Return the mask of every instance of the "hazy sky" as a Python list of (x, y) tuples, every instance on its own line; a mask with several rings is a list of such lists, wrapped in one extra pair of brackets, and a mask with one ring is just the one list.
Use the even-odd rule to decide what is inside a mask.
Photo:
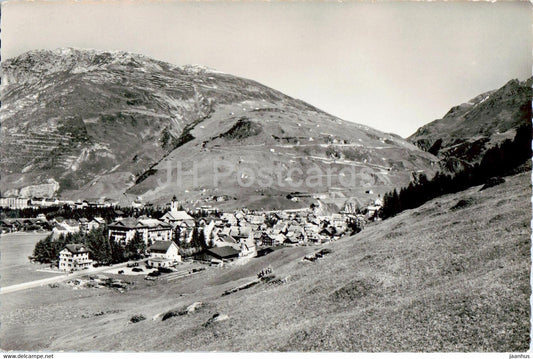
[(32, 49), (52, 49), (60, 47), (74, 47), (132, 51), (176, 64), (201, 64), (232, 74), (250, 78), (314, 105), (343, 119), (365, 124), (381, 130), (407, 136), (424, 124), (442, 116), (453, 106), (466, 101), (482, 92), (500, 87), (512, 78), (524, 79), (531, 76), (532, 32), (532, 8), (528, 2), (485, 3), (481, 2), (386, 2), (378, 3), (347, 1), (343, 2), (250, 2), (118, 1), (81, 1), (11, 1), (2, 3), (1, 34), (2, 58), (12, 57)]

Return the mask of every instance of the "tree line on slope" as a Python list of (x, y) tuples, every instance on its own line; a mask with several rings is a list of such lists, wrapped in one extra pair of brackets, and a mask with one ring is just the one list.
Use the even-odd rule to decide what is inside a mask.
[(531, 143), (532, 133), (531, 122), (518, 128), (514, 140), (506, 140), (501, 144), (491, 148), (485, 153), (480, 163), (476, 164), (471, 168), (465, 169), (452, 175), (437, 172), (430, 181), (425, 174), (419, 174), (409, 184), (398, 191), (396, 189), (384, 195), (384, 202), (381, 215), (384, 219), (395, 215), (407, 209), (415, 208), (436, 197), (447, 194), (459, 192), (470, 187), (483, 184), (492, 177), (503, 176), (508, 174), (514, 169), (532, 157)]

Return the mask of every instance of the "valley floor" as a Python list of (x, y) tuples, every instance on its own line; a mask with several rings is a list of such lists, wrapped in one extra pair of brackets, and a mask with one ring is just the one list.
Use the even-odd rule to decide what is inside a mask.
[[(217, 268), (211, 267), (194, 275), (174, 280), (145, 281), (142, 276), (121, 277), (134, 283), (130, 289), (122, 293), (106, 288), (43, 287), (2, 295), (0, 345), (5, 350), (126, 351), (400, 351), (486, 351), (509, 352), (528, 350), (530, 341), (530, 258), (531, 185), (530, 172), (506, 178), (506, 183), (481, 191), (480, 186), (433, 200), (420, 207), (369, 227), (357, 235), (322, 246), (285, 248), (243, 264)], [(223, 292), (257, 280), (256, 273), (269, 266), (280, 281), (258, 284), (227, 295)], [(173, 310), (179, 311), (196, 301), (204, 303), (196, 311), (161, 320), (161, 314)], [(303, 257), (327, 247), (332, 252), (313, 262), (303, 261)], [(147, 320), (131, 323), (129, 318), (142, 314)], [(220, 321), (209, 320), (218, 312)]]
[(30, 263), (28, 257), (32, 255), (36, 243), (47, 236), (51, 232), (16, 232), (18, 233), (1, 234), (0, 245), (0, 284), (1, 288), (37, 280), (49, 278), (60, 275), (58, 273), (48, 272), (45, 270), (49, 269), (49, 265)]

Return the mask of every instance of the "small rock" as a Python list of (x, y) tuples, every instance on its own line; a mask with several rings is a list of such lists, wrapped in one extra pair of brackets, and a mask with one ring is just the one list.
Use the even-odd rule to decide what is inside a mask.
[(216, 322), (224, 321), (229, 319), (229, 316), (225, 314), (215, 313), (204, 325), (204, 327), (211, 325)]
[(193, 304), (189, 305), (186, 309), (187, 313), (190, 314), (194, 312), (201, 307), (203, 303), (201, 302), (194, 302)]

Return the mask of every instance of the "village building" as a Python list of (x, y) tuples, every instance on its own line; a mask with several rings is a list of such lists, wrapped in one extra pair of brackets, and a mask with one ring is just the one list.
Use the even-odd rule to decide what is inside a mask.
[(212, 240), (215, 240), (217, 236), (216, 233), (216, 225), (214, 220), (211, 220), (209, 223), (204, 225), (203, 227), (204, 237), (207, 243), (208, 243)]
[(237, 219), (233, 213), (223, 213), (220, 218), (223, 221), (226, 223), (230, 224), (231, 226), (235, 226), (238, 224), (238, 220)]
[(60, 252), (59, 257), (59, 269), (63, 271), (72, 271), (89, 268), (91, 266), (93, 261), (89, 257), (89, 252), (85, 246), (81, 244), (67, 244), (64, 249)]
[(144, 207), (144, 204), (138, 199), (131, 201), (131, 207), (135, 208), (139, 208), (139, 209)]
[(304, 230), (301, 226), (297, 225), (291, 225), (287, 230), (286, 236), (288, 240), (284, 241), (287, 243), (287, 241), (292, 244), (305, 242), (305, 238), (306, 239)]
[(96, 229), (105, 224), (105, 221), (100, 217), (96, 217), (89, 221), (88, 219), (84, 218), (80, 218), (79, 221), (80, 232), (87, 234), (89, 232), (94, 229)]
[(57, 198), (51, 199), (53, 198), (32, 198), (31, 201), (31, 205), (43, 208), (50, 207), (58, 207), (62, 204), (61, 203)]
[(89, 202), (86, 200), (82, 200), (84, 201), (79, 201), (75, 202), (75, 208), (78, 209), (84, 209), (89, 207)]
[(245, 220), (245, 215), (244, 210), (241, 209), (241, 210), (236, 211), (235, 213), (235, 217), (238, 221), (242, 221)]
[(88, 225), (89, 221), (85, 218), (81, 218), (77, 221), (79, 222), (80, 232), (85, 233), (85, 234), (89, 232)]
[(367, 213), (366, 217), (369, 219), (375, 218), (379, 212), (379, 211), (381, 208), (381, 206), (371, 205), (369, 206), (367, 206), (366, 211), (367, 209)]
[(101, 227), (105, 225), (106, 221), (101, 217), (94, 217), (88, 224), (88, 226), (89, 230), (96, 229)]
[(287, 221), (289, 220), (279, 220), (272, 228), (272, 233), (277, 233), (275, 234), (282, 233), (286, 233), (289, 225), (288, 225)]
[(196, 213), (205, 214), (210, 215), (208, 214), (213, 214), (218, 212), (218, 209), (212, 206), (208, 205), (203, 205), (203, 206), (196, 208)]
[(167, 240), (165, 241), (155, 241), (148, 249), (150, 256), (147, 262), (148, 265), (154, 267), (165, 267), (167, 268), (175, 265), (179, 262), (181, 262), (181, 257), (179, 254), (179, 248), (174, 241)]
[(280, 245), (284, 243), (286, 239), (285, 235), (281, 234), (270, 234), (264, 231), (261, 237), (261, 245), (264, 246), (275, 246)]
[(52, 230), (52, 225), (44, 218), (40, 217), (38, 218), (26, 218), (6, 219), (2, 220), (5, 222), (0, 223), (0, 227), (3, 232), (26, 231), (33, 231)]
[(336, 233), (336, 229), (331, 226), (329, 226), (324, 228), (318, 233), (321, 235), (327, 237), (333, 237)]
[(257, 249), (255, 243), (254, 237), (252, 233), (251, 232), (249, 236), (248, 237), (244, 238), (240, 241), (240, 252), (239, 256), (244, 257), (253, 257), (257, 256)]
[(284, 243), (283, 241), (283, 245), (288, 246), (297, 246), (300, 242), (300, 241), (294, 238), (290, 237), (286, 237)]
[(60, 221), (56, 221), (56, 222), (53, 226), (52, 232), (54, 237), (58, 237), (62, 234), (64, 235), (77, 233), (80, 232), (80, 223), (77, 221), (73, 219), (65, 219)]
[(228, 246), (233, 248), (237, 250), (240, 250), (240, 245), (239, 245), (237, 240), (232, 236), (228, 234), (220, 233), (214, 241), (213, 244), (214, 247), (224, 247)]
[(265, 232), (263, 232), (261, 236), (260, 241), (261, 246), (273, 246), (274, 244), (274, 238), (269, 234)]
[(216, 260), (221, 261), (227, 261), (232, 260), (239, 257), (240, 251), (232, 247), (228, 246), (222, 247), (216, 247), (205, 249), (202, 253), (197, 256), (198, 259), (210, 261)]
[(0, 232), (3, 233), (8, 233), (17, 231), (17, 227), (14, 220), (7, 219), (3, 219), (1, 220), (0, 221)]
[(264, 224), (265, 220), (265, 216), (263, 215), (246, 215), (245, 217), (246, 221), (252, 228), (256, 229), (263, 224)]
[(272, 235), (272, 237), (274, 240), (274, 245), (281, 245), (285, 242), (287, 237), (285, 235), (280, 233), (281, 234)]
[(379, 195), (378, 198), (375, 199), (372, 204), (366, 207), (366, 215), (367, 219), (371, 219), (376, 220), (378, 219), (378, 215), (383, 205), (383, 201)]
[(172, 226), (167, 223), (151, 218), (143, 219), (129, 218), (125, 218), (114, 222), (109, 225), (108, 234), (109, 239), (117, 242), (123, 245), (127, 244), (135, 235), (135, 233), (139, 233), (142, 237), (145, 243), (148, 244), (158, 240), (163, 241), (170, 241), (172, 238)]
[(186, 211), (179, 210), (179, 205), (178, 201), (174, 197), (172, 201), (170, 206), (170, 210), (163, 215), (163, 216), (159, 219), (170, 224), (175, 228), (179, 226), (183, 228), (192, 228), (196, 225), (193, 217), (189, 215)]
[(7, 197), (3, 198), (0, 198), (0, 207), (8, 208), (13, 209), (23, 209), (31, 207), (31, 202), (29, 198), (28, 198)]

